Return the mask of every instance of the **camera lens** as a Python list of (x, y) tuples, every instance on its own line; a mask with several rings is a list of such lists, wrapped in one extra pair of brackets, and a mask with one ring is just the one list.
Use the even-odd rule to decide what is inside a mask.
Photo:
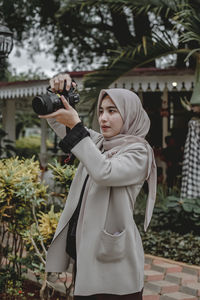
[(34, 98), (32, 102), (32, 105), (34, 112), (40, 115), (44, 115), (46, 114), (46, 110), (47, 110), (46, 106), (43, 100), (40, 96), (38, 96)]
[(43, 115), (49, 114), (53, 112), (54, 111), (53, 102), (51, 100), (49, 95), (44, 95), (40, 96), (36, 96), (32, 101), (32, 107), (36, 114)]

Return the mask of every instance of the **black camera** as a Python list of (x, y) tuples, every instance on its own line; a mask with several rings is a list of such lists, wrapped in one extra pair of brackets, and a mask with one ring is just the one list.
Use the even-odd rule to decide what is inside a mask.
[(50, 89), (50, 87), (47, 88), (48, 93), (45, 95), (39, 95), (35, 97), (32, 101), (32, 107), (35, 113), (39, 115), (44, 115), (49, 114), (61, 108), (65, 108), (63, 104), (61, 99), (60, 98), (62, 94), (73, 108), (74, 108), (76, 103), (78, 103), (80, 98), (79, 99), (79, 94), (75, 93), (75, 90), (72, 84), (68, 92), (65, 88), (66, 84), (67, 83), (65, 83), (63, 91), (59, 94), (57, 93), (53, 93)]

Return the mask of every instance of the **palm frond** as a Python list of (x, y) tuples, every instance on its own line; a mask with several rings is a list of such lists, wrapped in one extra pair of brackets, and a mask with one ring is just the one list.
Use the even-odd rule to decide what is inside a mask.
[(200, 15), (199, 11), (194, 9), (189, 3), (185, 3), (184, 5), (180, 6), (180, 10), (174, 15), (173, 20), (176, 22), (175, 27), (178, 32), (180, 32), (180, 42), (183, 43), (187, 43), (191, 41), (196, 41), (199, 45), (200, 43)]
[(153, 43), (150, 37), (145, 37), (145, 48), (143, 44), (127, 47), (121, 51), (117, 52), (115, 51), (113, 56), (110, 60), (108, 66), (98, 70), (85, 76), (84, 81), (84, 86), (86, 89), (91, 88), (91, 92), (87, 93), (87, 98), (86, 96), (85, 101), (89, 100), (89, 98), (95, 100), (101, 89), (106, 88), (112, 83), (120, 77), (125, 74), (132, 69), (140, 67), (160, 57), (168, 55), (173, 53), (177, 53), (177, 51), (184, 53), (188, 53), (188, 49), (177, 49), (171, 41), (169, 43), (169, 38), (166, 34), (166, 39), (164, 39), (155, 34), (153, 38), (155, 43)]
[(189, 1), (187, 0), (102, 0), (101, 2), (97, 0), (88, 0), (84, 1), (80, 0), (75, 0), (77, 1), (70, 1), (68, 5), (72, 7), (79, 6), (81, 10), (85, 10), (83, 9), (87, 6), (95, 7), (94, 6), (98, 7), (100, 5), (109, 5), (114, 10), (120, 10), (125, 7), (129, 8), (133, 10), (137, 11), (138, 14), (145, 13), (152, 11), (157, 15), (158, 15), (162, 12), (166, 12), (165, 13), (166, 18), (170, 13), (172, 11), (174, 12), (178, 10), (178, 8), (182, 2), (184, 3)]
[(196, 48), (196, 49), (191, 50), (187, 56), (186, 55), (185, 61), (186, 61), (193, 55), (197, 53), (199, 54), (200, 52), (200, 48)]
[(191, 105), (189, 101), (188, 101), (186, 97), (182, 98), (180, 98), (181, 103), (184, 108), (188, 111), (191, 111)]
[[(119, 49), (115, 51), (110, 51), (110, 59), (107, 65), (96, 71), (85, 76), (84, 83), (85, 91), (86, 91), (84, 99), (86, 101), (92, 98), (92, 108), (94, 108), (99, 91), (103, 88), (107, 87), (120, 77), (132, 69), (140, 67), (158, 58), (175, 53), (182, 53), (187, 55), (186, 60), (192, 55), (199, 54), (200, 48), (200, 14), (198, 8), (197, 10), (199, 0), (189, 1), (191, 0), (102, 0), (101, 3), (96, 0), (79, 0), (75, 1), (71, 1), (73, 5), (80, 5), (83, 10), (86, 5), (89, 6), (109, 5), (112, 9), (119, 10), (125, 7), (129, 8), (136, 14), (152, 12), (157, 16), (161, 14), (171, 19), (174, 25), (173, 33), (179, 35), (179, 42), (184, 44), (183, 49), (178, 49), (173, 43), (170, 34), (166, 31), (158, 31), (158, 28), (152, 28), (152, 37), (143, 36), (141, 44), (133, 44), (123, 49)], [(195, 49), (189, 49), (187, 44), (191, 41), (196, 41), (197, 45)]]

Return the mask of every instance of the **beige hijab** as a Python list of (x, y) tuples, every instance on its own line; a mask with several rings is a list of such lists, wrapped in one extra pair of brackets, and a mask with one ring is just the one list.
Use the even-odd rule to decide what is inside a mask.
[(150, 127), (150, 122), (149, 118), (147, 114), (143, 108), (140, 100), (136, 94), (128, 90), (115, 88), (116, 89), (109, 89), (101, 90), (98, 101), (97, 110), (98, 115), (99, 113), (99, 108), (103, 97), (106, 92), (112, 100), (120, 113), (124, 123), (123, 124), (120, 134), (111, 138), (105, 139), (104, 138), (102, 142), (104, 150), (113, 150), (118, 151), (124, 146), (139, 142), (139, 143), (143, 143), (147, 146), (148, 152), (149, 161), (147, 174), (148, 174), (146, 179), (148, 183), (149, 191), (147, 201), (145, 218), (144, 229), (146, 231), (151, 219), (156, 198), (157, 175), (155, 162), (154, 155), (153, 151), (149, 144), (145, 139)]

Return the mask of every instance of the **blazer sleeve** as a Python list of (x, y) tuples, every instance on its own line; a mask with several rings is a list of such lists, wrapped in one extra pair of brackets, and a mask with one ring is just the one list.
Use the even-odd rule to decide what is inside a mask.
[(87, 170), (89, 174), (97, 184), (105, 186), (126, 186), (136, 184), (140, 184), (145, 180), (147, 176), (148, 162), (148, 151), (144, 145), (140, 143), (136, 143), (129, 147), (121, 153), (111, 158), (107, 158), (104, 153), (102, 154), (91, 139), (90, 137), (86, 137), (70, 150), (83, 164)]
[(53, 118), (49, 118), (48, 120), (47, 118), (47, 121), (49, 125), (62, 140), (66, 135), (66, 127), (62, 124), (56, 121), (57, 120)]

